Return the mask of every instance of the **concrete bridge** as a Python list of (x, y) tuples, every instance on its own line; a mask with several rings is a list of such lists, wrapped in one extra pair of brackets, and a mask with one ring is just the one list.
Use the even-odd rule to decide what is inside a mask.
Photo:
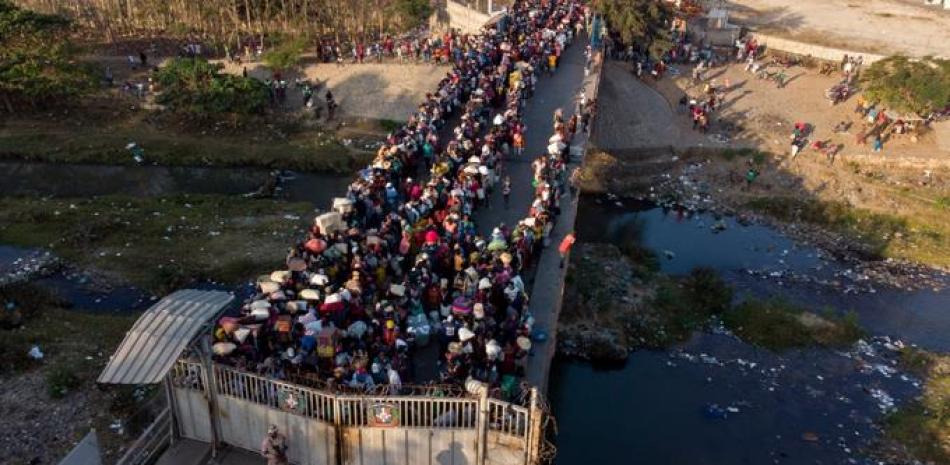
[[(566, 269), (558, 267), (557, 243), (574, 228), (578, 200), (567, 194), (561, 199), (561, 212), (552, 233), (551, 246), (542, 253), (533, 278), (530, 307), (538, 328), (549, 335), (545, 341), (536, 341), (525, 376), (535, 388), (528, 407), (487, 398), (487, 389), (479, 396), (448, 398), (417, 396), (338, 395), (286, 382), (269, 379), (206, 362), (165, 357), (161, 364), (139, 359), (151, 351), (119, 349), (114, 357), (128, 357), (128, 374), (107, 367), (99, 382), (164, 383), (168, 406), (119, 461), (118, 465), (196, 465), (210, 463), (226, 465), (263, 464), (262, 458), (256, 453), (262, 432), (270, 424), (276, 424), (296, 438), (288, 454), (294, 463), (317, 465), (401, 463), (407, 464), (530, 465), (539, 464), (545, 414), (539, 398), (546, 392), (550, 368), (556, 345), (557, 319), (560, 312)], [(505, 207), (500, 190), (495, 190), (491, 208), (478, 210), (475, 220), (485, 236), (499, 223), (513, 225), (523, 218), (534, 197), (531, 164), (534, 157), (546, 152), (555, 110), (562, 109), (566, 119), (571, 117), (582, 92), (590, 99), (596, 98), (601, 74), (601, 57), (596, 55), (589, 73), (585, 72), (585, 36), (566, 49), (554, 76), (542, 76), (523, 118), (528, 129), (524, 157), (507, 161), (507, 174), (513, 180), (509, 207)], [(158, 313), (141, 317), (131, 332), (135, 332), (143, 320), (153, 321), (167, 336), (183, 318), (174, 314), (167, 324), (160, 320), (181, 309), (191, 309), (204, 315), (194, 315), (179, 331), (195, 331), (182, 339), (191, 340), (202, 325), (197, 322), (210, 320), (231, 299), (213, 291), (179, 291), (156, 305)], [(582, 162), (589, 136), (579, 128), (571, 147), (572, 158), (568, 172)], [(398, 425), (378, 425), (375, 412), (397, 412)], [(163, 348), (166, 354), (180, 354), (183, 348), (179, 340), (176, 348)], [(215, 438), (233, 446), (225, 449), (214, 449)], [(143, 366), (150, 368), (148, 380), (141, 379)], [(474, 13), (466, 13), (465, 19), (480, 18)], [(77, 465), (67, 458), (60, 465)]]

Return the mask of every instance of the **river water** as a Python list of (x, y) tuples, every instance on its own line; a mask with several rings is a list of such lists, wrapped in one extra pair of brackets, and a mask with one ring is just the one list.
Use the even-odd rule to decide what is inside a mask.
[[(892, 401), (899, 405), (919, 392), (919, 382), (912, 377), (895, 371), (895, 342), (913, 343), (932, 350), (950, 351), (950, 291), (904, 291), (874, 288), (859, 275), (812, 246), (798, 244), (774, 229), (760, 225), (743, 225), (734, 219), (664, 209), (631, 200), (600, 197), (582, 198), (576, 225), (579, 240), (620, 244), (633, 240), (657, 252), (663, 272), (681, 275), (698, 266), (715, 268), (741, 295), (778, 296), (816, 308), (828, 307), (841, 311), (854, 311), (871, 336), (852, 353), (816, 349), (776, 354), (748, 345), (721, 329), (695, 335), (689, 342), (668, 351), (635, 351), (622, 367), (600, 368), (581, 362), (556, 360), (549, 393), (559, 426), (557, 464), (806, 464), (877, 463), (862, 453), (878, 432), (875, 425)], [(791, 276), (807, 275), (806, 281)]]

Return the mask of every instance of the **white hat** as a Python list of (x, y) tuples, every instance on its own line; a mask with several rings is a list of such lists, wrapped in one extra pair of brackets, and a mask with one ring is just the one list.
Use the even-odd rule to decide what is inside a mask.
[(300, 292), (299, 298), (306, 300), (320, 300), (319, 291), (312, 289), (305, 289)]
[(285, 282), (290, 278), (291, 272), (288, 270), (279, 270), (271, 273), (270, 277), (272, 281), (279, 283)]
[(459, 331), (459, 337), (460, 341), (465, 342), (475, 337), (475, 335), (472, 331), (465, 327), (462, 327)]
[(318, 286), (323, 286), (327, 284), (329, 280), (325, 274), (316, 274), (310, 277), (310, 284)]
[(486, 277), (485, 277), (480, 280), (478, 284), (478, 288), (479, 290), (490, 289), (492, 286), (491, 281)]
[(526, 337), (522, 336), (517, 338), (516, 343), (520, 349), (526, 351), (530, 350), (532, 344), (530, 339)]

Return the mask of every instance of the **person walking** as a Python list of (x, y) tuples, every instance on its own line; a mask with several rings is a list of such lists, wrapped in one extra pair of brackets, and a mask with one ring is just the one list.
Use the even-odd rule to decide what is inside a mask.
[(510, 201), (510, 196), (512, 189), (510, 176), (506, 176), (504, 180), (502, 191), (504, 202), (505, 208), (508, 209)]
[(576, 241), (575, 234), (572, 232), (566, 235), (562, 240), (558, 248), (560, 256), (560, 260), (559, 267), (562, 268), (564, 267), (565, 261), (573, 245)]
[(286, 437), (280, 433), (276, 425), (271, 425), (262, 442), (261, 449), (261, 453), (267, 461), (267, 465), (289, 465), (289, 461), (286, 453), (288, 448)]

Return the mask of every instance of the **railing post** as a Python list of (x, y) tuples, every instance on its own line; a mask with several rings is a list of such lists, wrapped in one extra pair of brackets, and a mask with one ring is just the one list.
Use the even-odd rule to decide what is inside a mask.
[(477, 436), (477, 445), (476, 449), (477, 465), (485, 465), (486, 461), (488, 436), (489, 418), (489, 410), (488, 391), (487, 386), (479, 390), (478, 407), (478, 413), (476, 418)]
[(211, 457), (216, 459), (220, 440), (218, 426), (218, 410), (216, 394), (216, 382), (213, 364), (211, 358), (211, 349), (209, 336), (202, 338), (202, 352), (201, 356), (202, 362), (202, 370), (205, 374), (205, 390), (208, 402), (209, 418), (211, 437)]
[(531, 390), (528, 420), (529, 421), (527, 438), (526, 442), (527, 456), (527, 463), (530, 465), (537, 465), (540, 461), (540, 449), (543, 438), (542, 423), (544, 413), (540, 406), (539, 392), (537, 387), (532, 387)]

